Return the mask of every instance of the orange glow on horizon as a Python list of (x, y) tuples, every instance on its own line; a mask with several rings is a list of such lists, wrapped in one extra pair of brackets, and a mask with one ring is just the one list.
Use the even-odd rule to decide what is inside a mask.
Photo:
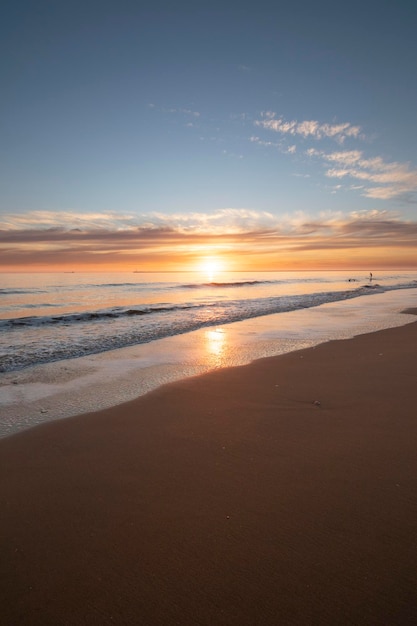
[(354, 241), (343, 242), (329, 239), (287, 238), (283, 241), (270, 238), (259, 240), (249, 236), (245, 238), (228, 238), (222, 239), (210, 238), (206, 240), (190, 237), (189, 241), (152, 241), (151, 245), (134, 246), (127, 242), (124, 247), (112, 246), (106, 247), (106, 242), (96, 241), (94, 246), (81, 248), (68, 242), (59, 249), (48, 242), (41, 245), (18, 245), (0, 250), (0, 272), (200, 272), (211, 282), (224, 272), (241, 271), (249, 272), (262, 271), (274, 271), (369, 270), (398, 269), (411, 270), (417, 267), (417, 249), (414, 242), (408, 242), (401, 245), (379, 245), (363, 242), (361, 246)]

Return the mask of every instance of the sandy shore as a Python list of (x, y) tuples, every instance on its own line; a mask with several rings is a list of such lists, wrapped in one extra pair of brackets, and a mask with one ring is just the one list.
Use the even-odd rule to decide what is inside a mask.
[(268, 626), (295, 625), (403, 625), (417, 623), (416, 521), (417, 517), (416, 391), (417, 379), (417, 322), (256, 362), (251, 365), (218, 371), (169, 385), (120, 407), (46, 424), (0, 441), (1, 614), (3, 623), (8, 625), (205, 625)]
[(362, 334), (403, 325), (415, 320), (413, 315), (403, 315), (402, 310), (416, 306), (417, 289), (397, 290), (329, 303), (315, 307), (249, 319), (220, 326), (209, 327), (155, 341), (78, 358), (42, 364), (24, 369), (0, 374), (0, 438), (48, 421), (99, 411), (137, 398), (165, 384), (218, 369), (243, 365), (256, 360), (318, 345), (324, 341), (346, 339)]

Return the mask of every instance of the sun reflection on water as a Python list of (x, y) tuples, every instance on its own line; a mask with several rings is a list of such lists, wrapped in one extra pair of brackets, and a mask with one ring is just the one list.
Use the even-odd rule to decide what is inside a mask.
[(226, 355), (226, 331), (222, 328), (216, 328), (214, 329), (209, 329), (205, 331), (205, 345), (207, 354), (211, 364), (214, 367), (221, 367)]

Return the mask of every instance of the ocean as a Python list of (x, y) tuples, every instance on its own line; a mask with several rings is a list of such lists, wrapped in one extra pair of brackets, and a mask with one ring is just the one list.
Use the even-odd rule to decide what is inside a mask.
[[(0, 436), (43, 421), (54, 413), (64, 417), (124, 401), (174, 379), (229, 365), (238, 365), (263, 356), (269, 356), (326, 340), (406, 322), (377, 320), (370, 317), (371, 303), (398, 302), (395, 294), (411, 306), (416, 303), (417, 273), (404, 271), (366, 272), (292, 272), (220, 273), (212, 276), (194, 273), (94, 273), (0, 274)], [(318, 317), (311, 314), (321, 311), (319, 333), (317, 323)], [(324, 323), (323, 312), (330, 312), (330, 317)]]
[(204, 327), (215, 326), (277, 313), (313, 307), (323, 304), (396, 289), (417, 287), (417, 282), (413, 274), (385, 272), (376, 274), (370, 281), (369, 275), (331, 272), (323, 273), (276, 273), (226, 274), (211, 278), (193, 273), (175, 274), (144, 274), (140, 273), (106, 274), (7, 274), (1, 276), (0, 297), (0, 372), (18, 370), (29, 366), (88, 355), (149, 342), (166, 337), (185, 333)]

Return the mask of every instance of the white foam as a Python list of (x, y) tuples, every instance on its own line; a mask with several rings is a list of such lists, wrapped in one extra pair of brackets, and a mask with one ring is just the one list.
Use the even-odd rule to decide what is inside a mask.
[(23, 370), (0, 375), (0, 436), (5, 436), (43, 422), (107, 408), (135, 398), (164, 384), (222, 367), (241, 365), (262, 357), (272, 356), (315, 345), (333, 339), (345, 339), (359, 334), (402, 325), (414, 321), (416, 316), (401, 314), (402, 309), (417, 306), (417, 290), (410, 289), (389, 292), (321, 305), (317, 307), (246, 320), (217, 327), (206, 328), (181, 335), (95, 355), (37, 366)]

